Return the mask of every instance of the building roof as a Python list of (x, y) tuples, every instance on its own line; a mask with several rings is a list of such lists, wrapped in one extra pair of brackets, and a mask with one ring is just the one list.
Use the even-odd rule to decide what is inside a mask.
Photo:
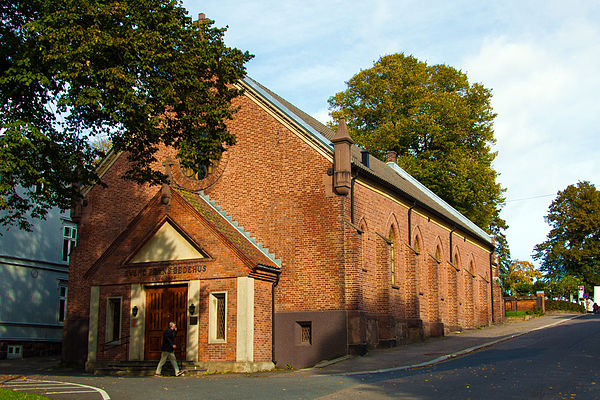
[[(395, 163), (386, 163), (369, 154), (369, 167), (365, 166), (362, 162), (361, 147), (352, 144), (352, 164), (359, 172), (382, 182), (400, 196), (414, 201), (419, 205), (441, 216), (448, 221), (450, 225), (454, 225), (491, 245), (492, 237), (418, 181)], [(249, 77), (245, 77), (242, 81), (246, 89), (251, 90), (273, 106), (287, 117), (292, 120), (331, 152), (333, 152), (333, 145), (331, 141), (335, 135), (334, 131)]]

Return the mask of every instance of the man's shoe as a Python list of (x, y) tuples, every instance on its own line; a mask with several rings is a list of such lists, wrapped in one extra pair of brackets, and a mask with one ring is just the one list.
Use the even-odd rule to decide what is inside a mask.
[(155, 373), (154, 376), (159, 377), (161, 377), (163, 375)]
[(184, 371), (178, 371), (180, 372), (176, 373), (176, 376), (180, 376), (184, 374)]

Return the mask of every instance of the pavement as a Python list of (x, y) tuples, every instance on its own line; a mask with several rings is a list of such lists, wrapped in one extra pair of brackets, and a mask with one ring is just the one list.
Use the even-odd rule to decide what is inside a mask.
[(365, 356), (348, 356), (329, 362), (323, 362), (310, 369), (313, 372), (324, 374), (355, 375), (414, 369), (429, 366), (453, 358), (458, 357), (531, 332), (557, 325), (586, 314), (547, 313), (543, 316), (527, 320), (510, 318), (503, 324), (451, 333), (442, 337), (428, 338), (422, 342), (412, 343), (391, 348), (370, 350)]
[[(553, 326), (585, 314), (549, 314), (527, 320), (520, 320), (510, 319), (503, 324), (451, 333), (439, 338), (428, 338), (422, 342), (408, 344), (386, 349), (377, 349), (369, 351), (366, 356), (346, 356), (341, 358), (320, 363), (315, 367), (297, 371), (304, 373), (332, 375), (350, 375), (376, 373), (419, 368), (435, 364), (439, 362), (473, 352), (528, 333), (537, 330)], [(9, 375), (20, 375), (24, 376), (41, 375), (85, 375), (81, 370), (61, 368), (59, 356), (50, 357), (28, 358), (16, 360), (0, 360), (0, 383)]]

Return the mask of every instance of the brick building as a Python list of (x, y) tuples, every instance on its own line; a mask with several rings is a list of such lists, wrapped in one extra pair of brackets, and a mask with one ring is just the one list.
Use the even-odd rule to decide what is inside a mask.
[(229, 125), (238, 140), (198, 177), (179, 167), (173, 150), (161, 149), (157, 168), (163, 168), (173, 177), (170, 186), (141, 186), (119, 178), (127, 167), (126, 157), (111, 153), (99, 168), (107, 187), (88, 188), (83, 204), (73, 217), (79, 222), (79, 243), (71, 255), (69, 288), (70, 300), (64, 335), (63, 360), (95, 368), (109, 361), (154, 360), (159, 356), (161, 334), (171, 319), (179, 325), (177, 358), (213, 369), (248, 371), (291, 365), (297, 368), (375, 346), (391, 345), (443, 334), (448, 331), (486, 325), (501, 320), (502, 305), (493, 255), (493, 239), (398, 167), (391, 152), (385, 164), (354, 146), (343, 123), (335, 133), (248, 77), (239, 83), (246, 93), (234, 101), (241, 108)]

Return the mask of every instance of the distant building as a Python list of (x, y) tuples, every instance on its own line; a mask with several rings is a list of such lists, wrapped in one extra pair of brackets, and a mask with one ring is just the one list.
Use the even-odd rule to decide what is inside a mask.
[(37, 355), (60, 354), (63, 324), (66, 317), (68, 290), (68, 272), (69, 252), (75, 245), (77, 237), (77, 226), (69, 219), (69, 213), (54, 209), (49, 212), (46, 220), (32, 220), (33, 231), (29, 232), (13, 227), (0, 227), (0, 321), (0, 359), (28, 357)]
[(297, 368), (378, 346), (389, 346), (502, 321), (502, 300), (497, 278), (493, 238), (436, 196), (397, 165), (392, 151), (384, 163), (354, 145), (343, 123), (336, 133), (248, 77), (238, 83), (246, 92), (233, 102), (240, 110), (228, 124), (237, 142), (198, 174), (181, 167), (172, 148), (160, 148), (155, 166), (172, 176), (172, 183), (163, 187), (140, 185), (120, 178), (129, 166), (125, 155), (112, 153), (102, 162), (99, 172), (108, 187), (97, 186), (84, 190), (85, 204), (78, 213), (80, 240), (72, 255), (69, 286), (70, 300), (65, 330), (63, 360), (87, 365), (89, 371), (120, 362), (156, 360), (160, 355), (160, 339), (169, 321), (178, 323), (177, 357), (211, 370), (248, 371), (290, 365)]

